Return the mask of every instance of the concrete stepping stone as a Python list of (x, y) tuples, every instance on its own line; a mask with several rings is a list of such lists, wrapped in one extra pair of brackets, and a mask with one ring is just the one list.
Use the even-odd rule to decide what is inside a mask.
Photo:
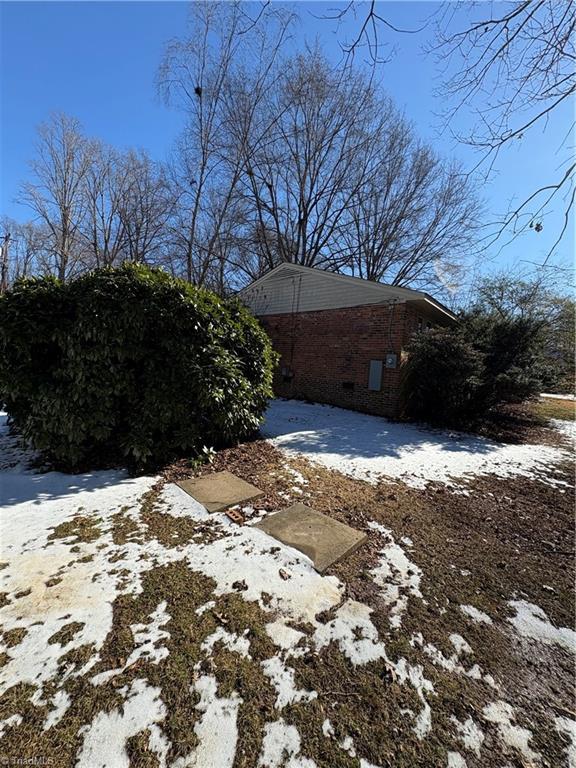
[(253, 527), (259, 528), (283, 543), (299, 550), (311, 558), (317, 571), (321, 573), (334, 563), (353, 552), (367, 540), (367, 535), (298, 502), (274, 514), (269, 516)]
[(220, 512), (231, 506), (252, 500), (264, 495), (263, 491), (227, 471), (223, 471), (196, 478), (180, 481), (176, 484), (206, 508), (208, 512)]

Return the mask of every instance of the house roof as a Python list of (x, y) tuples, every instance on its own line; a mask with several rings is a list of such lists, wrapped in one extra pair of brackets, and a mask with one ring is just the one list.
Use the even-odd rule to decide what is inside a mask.
[(443, 323), (457, 321), (454, 313), (438, 301), (426, 293), (406, 288), (384, 284), (314, 268), (288, 263), (282, 263), (239, 292), (238, 297), (247, 304), (256, 315), (284, 314), (361, 306), (372, 304), (385, 304), (408, 303)]

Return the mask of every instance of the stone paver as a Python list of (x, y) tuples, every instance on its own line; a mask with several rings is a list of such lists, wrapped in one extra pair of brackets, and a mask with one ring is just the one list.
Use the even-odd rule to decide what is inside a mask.
[(176, 484), (211, 512), (220, 512), (231, 506), (253, 500), (263, 495), (261, 490), (247, 482), (227, 471), (223, 471), (197, 478), (181, 481)]
[(266, 518), (255, 526), (287, 545), (294, 547), (312, 559), (315, 569), (321, 572), (337, 561), (354, 551), (367, 540), (367, 535), (300, 503), (296, 503)]

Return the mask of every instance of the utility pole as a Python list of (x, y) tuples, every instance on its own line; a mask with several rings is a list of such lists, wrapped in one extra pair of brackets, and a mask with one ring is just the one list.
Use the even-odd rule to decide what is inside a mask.
[(11, 233), (6, 233), (2, 239), (0, 273), (0, 295), (4, 294), (8, 288), (8, 255), (9, 245), (11, 238)]

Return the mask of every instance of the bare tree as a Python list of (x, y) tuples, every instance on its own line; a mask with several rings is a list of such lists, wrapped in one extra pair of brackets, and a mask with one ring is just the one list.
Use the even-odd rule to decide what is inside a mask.
[(154, 163), (144, 151), (137, 152), (132, 150), (122, 157), (118, 169), (122, 182), (118, 213), (123, 233), (125, 258), (133, 262), (158, 263), (161, 259), (166, 240), (167, 225), (175, 204), (164, 168), (160, 164)]
[[(413, 129), (375, 86), (369, 74), (352, 69), (343, 74), (333, 69), (317, 49), (283, 63), (281, 75), (261, 105), (256, 123), (268, 126), (263, 134), (257, 134), (254, 146), (248, 143), (247, 160), (240, 189), (247, 207), (244, 240), (236, 262), (251, 280), (283, 261), (357, 274), (365, 278), (399, 284), (438, 285), (448, 266), (459, 263), (473, 241), (479, 207), (469, 179), (455, 166), (447, 166), (429, 148), (416, 140)], [(233, 113), (240, 116), (245, 98), (238, 101)]]
[(10, 229), (5, 228), (3, 233), (0, 236), (0, 294), (4, 294), (7, 290), (9, 285), (10, 247), (12, 236)]
[(388, 124), (381, 138), (375, 172), (352, 203), (349, 225), (342, 230), (350, 255), (348, 264), (354, 274), (369, 280), (384, 281), (390, 284), (446, 288), (445, 275), (463, 260), (472, 249), (477, 227), (480, 206), (469, 179), (458, 166), (446, 164), (427, 146), (418, 141), (411, 126), (389, 105), (387, 110)]
[(344, 77), (332, 68), (318, 49), (284, 62), (276, 88), (269, 94), (264, 107), (266, 113), (259, 121), (268, 125), (264, 140), (258, 136), (255, 146), (249, 148), (249, 159), (243, 175), (243, 193), (252, 208), (253, 225), (251, 230), (259, 233), (269, 268), (279, 259), (309, 266), (339, 266), (345, 256), (338, 234), (352, 204), (373, 171), (371, 162), (385, 119), (371, 84), (358, 72), (350, 72)]
[(238, 142), (238, 132), (247, 131), (247, 126), (230, 119), (230, 104), (235, 84), (243, 77), (249, 82), (252, 105), (256, 106), (270, 83), (274, 62), (287, 34), (291, 18), (286, 12), (263, 3), (255, 17), (248, 16), (245, 3), (237, 2), (229, 3), (196, 2), (192, 8), (190, 36), (172, 42), (168, 47), (158, 77), (159, 88), (168, 102), (183, 110), (187, 118), (186, 128), (177, 144), (172, 173), (178, 196), (178, 217), (175, 228), (176, 242), (184, 254), (186, 276), (189, 281), (203, 284), (214, 265), (221, 260), (220, 250), (216, 246), (228, 225), (242, 166), (244, 142)]
[(91, 162), (91, 145), (84, 136), (78, 120), (63, 114), (55, 114), (48, 122), (41, 125), (38, 130), (37, 154), (31, 163), (33, 181), (23, 184), (21, 198), (34, 212), (49, 234), (47, 248), (52, 262), (51, 271), (64, 281), (76, 267), (81, 255), (79, 232), (86, 214), (84, 186)]
[(364, 52), (368, 63), (375, 65), (386, 63), (394, 53), (390, 40), (382, 35), (383, 30), (390, 33), (415, 34), (423, 30), (426, 24), (417, 28), (401, 28), (393, 24), (381, 11), (375, 0), (367, 0), (363, 2), (356, 0), (350, 0), (339, 7), (331, 8), (319, 17), (336, 23), (338, 33), (342, 24), (346, 23), (346, 30), (352, 29), (352, 33), (340, 40), (340, 47), (344, 55), (344, 66), (350, 66), (359, 52)]
[(132, 167), (130, 162), (125, 162), (118, 152), (99, 141), (92, 141), (91, 163), (85, 178), (83, 189), (86, 212), (80, 231), (86, 245), (87, 250), (96, 267), (113, 265), (122, 259), (126, 248), (126, 224), (130, 176)]
[(2, 250), (2, 259), (4, 278), (4, 289), (14, 283), (17, 279), (34, 275), (41, 270), (43, 261), (46, 255), (46, 245), (49, 238), (45, 229), (31, 222), (21, 223), (8, 217), (3, 217), (0, 223), (0, 241), (8, 244), (7, 248)]
[[(449, 74), (439, 94), (451, 104), (445, 115), (448, 126), (460, 112), (471, 109), (476, 119), (473, 131), (456, 137), (481, 151), (479, 164), (490, 174), (501, 152), (537, 128), (545, 129), (549, 121), (557, 116), (562, 105), (572, 98), (576, 89), (576, 55), (575, 48), (576, 4), (562, 0), (523, 0), (523, 2), (481, 5), (479, 15), (465, 27), (456, 32), (447, 32), (453, 25), (455, 15), (461, 13), (463, 4), (446, 5), (438, 23), (438, 43), (433, 50)], [(563, 147), (566, 156), (560, 162), (558, 177), (529, 192), (521, 202), (512, 206), (495, 221), (485, 240), (488, 247), (507, 234), (513, 236), (530, 229), (539, 232), (543, 226), (542, 220), (552, 203), (561, 197), (564, 213), (563, 222), (544, 262), (548, 261), (567, 230), (574, 206), (576, 165), (573, 160), (571, 147)], [(565, 125), (566, 141), (573, 128), (573, 123)], [(468, 4), (471, 15), (475, 6)], [(485, 15), (487, 6), (491, 15)]]

